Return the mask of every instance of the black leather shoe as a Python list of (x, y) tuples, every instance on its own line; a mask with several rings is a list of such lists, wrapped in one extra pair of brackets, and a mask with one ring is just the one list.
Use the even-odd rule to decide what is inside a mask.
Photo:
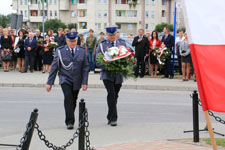
[(68, 124), (67, 127), (68, 130), (72, 130), (74, 127), (74, 125), (70, 124)]
[(173, 76), (170, 76), (170, 79), (173, 79)]
[(107, 124), (110, 125), (111, 121), (109, 121), (109, 119)]
[(112, 126), (117, 126), (117, 121), (111, 121), (110, 124)]

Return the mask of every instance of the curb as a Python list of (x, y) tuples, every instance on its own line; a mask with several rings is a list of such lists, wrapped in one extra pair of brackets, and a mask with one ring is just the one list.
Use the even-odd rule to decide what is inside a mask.
[[(197, 87), (183, 87), (167, 86), (162, 86), (146, 85), (128, 85), (124, 84), (122, 87), (122, 89), (128, 89), (145, 90), (154, 90), (171, 91), (190, 91), (197, 90)], [(24, 83), (26, 84), (20, 83), (0, 83), (0, 87), (27, 87), (38, 88), (42, 88), (46, 85), (44, 84), (40, 84)], [(104, 88), (104, 85), (102, 84), (89, 84), (88, 87), (91, 88)], [(58, 84), (54, 85), (54, 87), (61, 87), (59, 86), (61, 85)]]

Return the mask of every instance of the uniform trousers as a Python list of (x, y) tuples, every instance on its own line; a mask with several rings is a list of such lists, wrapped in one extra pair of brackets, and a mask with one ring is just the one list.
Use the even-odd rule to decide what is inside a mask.
[(61, 86), (64, 96), (64, 102), (65, 114), (66, 118), (65, 121), (66, 125), (72, 124), (73, 126), (75, 122), (75, 114), (74, 116), (77, 100), (79, 92), (79, 90), (75, 90), (74, 92), (73, 87), (73, 86), (66, 83), (63, 83)]
[(107, 96), (108, 112), (107, 117), (108, 121), (117, 121), (118, 117), (117, 110), (117, 102), (118, 96), (120, 89), (122, 86), (122, 84), (116, 84), (116, 83), (109, 80), (103, 80), (103, 82), (108, 94)]

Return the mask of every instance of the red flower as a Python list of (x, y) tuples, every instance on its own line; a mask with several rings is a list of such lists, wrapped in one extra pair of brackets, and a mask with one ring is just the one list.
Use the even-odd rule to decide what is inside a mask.
[(135, 65), (136, 63), (136, 61), (134, 61), (131, 63)]
[(128, 57), (128, 58), (132, 58), (134, 55), (133, 51)]

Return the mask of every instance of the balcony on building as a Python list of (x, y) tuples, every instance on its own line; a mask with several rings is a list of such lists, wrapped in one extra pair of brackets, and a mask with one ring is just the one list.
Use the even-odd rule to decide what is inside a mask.
[(40, 6), (38, 2), (38, 0), (31, 0), (27, 3), (29, 4), (29, 9), (32, 10), (37, 10), (41, 7)]
[(70, 2), (69, 4), (68, 0), (60, 0), (60, 10), (64, 11), (69, 10), (69, 6)]
[(131, 0), (115, 0), (116, 8), (119, 9), (129, 10), (133, 9), (131, 10), (136, 10), (138, 6), (139, 7), (140, 6), (139, 3), (140, 3), (139, 0), (137, 2), (136, 6), (134, 7), (129, 5), (131, 1), (132, 3), (132, 0)]
[(77, 9), (87, 9), (87, 0), (76, 0), (78, 1), (77, 5)]
[(85, 9), (81, 9), (83, 10), (79, 10), (78, 13), (78, 20), (79, 22), (83, 22), (87, 21), (87, 10)]
[(137, 10), (116, 10), (116, 18), (117, 22), (123, 22), (125, 21), (129, 23), (137, 22), (137, 18), (138, 20), (137, 15)]
[(30, 10), (30, 22), (42, 22), (42, 16), (39, 16), (38, 14), (38, 10)]

